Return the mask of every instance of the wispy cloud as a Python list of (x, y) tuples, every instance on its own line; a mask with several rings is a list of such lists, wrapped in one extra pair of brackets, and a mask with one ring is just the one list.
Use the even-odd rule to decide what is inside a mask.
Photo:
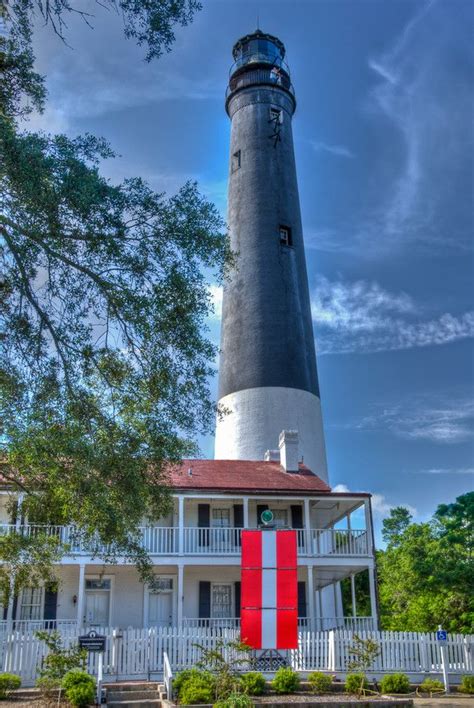
[(214, 284), (210, 284), (208, 288), (210, 295), (213, 308), (213, 313), (210, 319), (216, 320), (220, 320), (222, 316), (223, 289), (223, 288)]
[(422, 469), (417, 472), (418, 474), (435, 475), (446, 475), (450, 476), (463, 475), (470, 475), (474, 478), (474, 467), (466, 467), (462, 468), (442, 468)]
[(310, 141), (311, 145), (315, 152), (324, 152), (338, 157), (349, 158), (354, 158), (355, 156), (353, 152), (348, 148), (346, 146), (334, 144), (329, 144), (324, 142), (314, 141)]
[(406, 399), (396, 404), (387, 406), (377, 406), (373, 413), (360, 419), (346, 423), (338, 427), (354, 430), (378, 432), (383, 430), (387, 430), (397, 436), (411, 441), (427, 441), (440, 444), (454, 444), (461, 443), (474, 439), (474, 400), (461, 398), (445, 400), (436, 400), (432, 398)]
[(470, 311), (459, 314), (443, 313), (433, 318), (423, 317), (424, 308), (418, 304), (406, 293), (392, 293), (382, 288), (378, 283), (362, 280), (350, 282), (342, 281), (333, 282), (323, 277), (312, 294), (312, 313), (315, 326), (319, 354), (326, 354), (361, 352), (373, 352), (405, 349), (443, 344), (474, 336), (474, 312)]

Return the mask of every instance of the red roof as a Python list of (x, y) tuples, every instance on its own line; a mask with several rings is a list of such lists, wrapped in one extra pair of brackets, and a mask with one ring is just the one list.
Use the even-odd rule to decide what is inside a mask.
[[(301, 463), (298, 472), (286, 472), (279, 462), (271, 461), (225, 460), (212, 460), (192, 459), (183, 461), (181, 465), (174, 466), (170, 471), (170, 483), (173, 488), (192, 490), (209, 490), (249, 492), (264, 491), (279, 493), (292, 492), (327, 493), (331, 491), (329, 486)], [(193, 470), (191, 475), (188, 470)]]

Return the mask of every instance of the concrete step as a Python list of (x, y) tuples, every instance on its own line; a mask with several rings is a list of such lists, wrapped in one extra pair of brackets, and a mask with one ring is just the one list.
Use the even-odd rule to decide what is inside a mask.
[(148, 700), (155, 700), (160, 698), (160, 693), (155, 687), (150, 690), (128, 690), (124, 691), (113, 689), (108, 689), (107, 694), (107, 702), (109, 703), (119, 701), (131, 701), (147, 699)]
[(124, 691), (147, 690), (157, 690), (160, 685), (158, 681), (131, 681), (129, 682), (116, 682), (114, 683), (104, 682), (102, 686), (110, 691)]
[(108, 700), (106, 705), (114, 708), (161, 708), (161, 701), (159, 700), (141, 699), (143, 700), (124, 700), (111, 702)]

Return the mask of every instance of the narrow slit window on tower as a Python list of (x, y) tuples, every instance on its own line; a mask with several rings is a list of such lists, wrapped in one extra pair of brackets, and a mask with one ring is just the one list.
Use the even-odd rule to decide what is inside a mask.
[(293, 244), (291, 228), (287, 226), (280, 225), (279, 230), (280, 244), (288, 246), (292, 246)]
[(270, 107), (270, 122), (278, 123), (282, 123), (283, 121), (283, 114), (281, 109), (273, 107)]
[(232, 154), (232, 172), (236, 171), (237, 170), (241, 167), (241, 150), (238, 150)]

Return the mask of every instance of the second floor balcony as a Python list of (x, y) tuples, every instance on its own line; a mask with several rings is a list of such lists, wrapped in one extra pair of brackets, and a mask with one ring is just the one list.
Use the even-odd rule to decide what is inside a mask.
[[(241, 552), (241, 540), (242, 528), (220, 527), (169, 527), (151, 525), (139, 527), (140, 542), (145, 551), (151, 556), (170, 557), (174, 556), (211, 557), (239, 557)], [(325, 528), (327, 529), (297, 529), (298, 556), (307, 558), (316, 557), (327, 558), (360, 557), (372, 555), (367, 533), (363, 530)], [(43, 535), (56, 538), (64, 547), (66, 556), (96, 556), (107, 551), (106, 547), (102, 546), (93, 539), (83, 539), (73, 526), (23, 525), (19, 526), (3, 524), (0, 528), (0, 535), (15, 533), (25, 536), (34, 536)]]

